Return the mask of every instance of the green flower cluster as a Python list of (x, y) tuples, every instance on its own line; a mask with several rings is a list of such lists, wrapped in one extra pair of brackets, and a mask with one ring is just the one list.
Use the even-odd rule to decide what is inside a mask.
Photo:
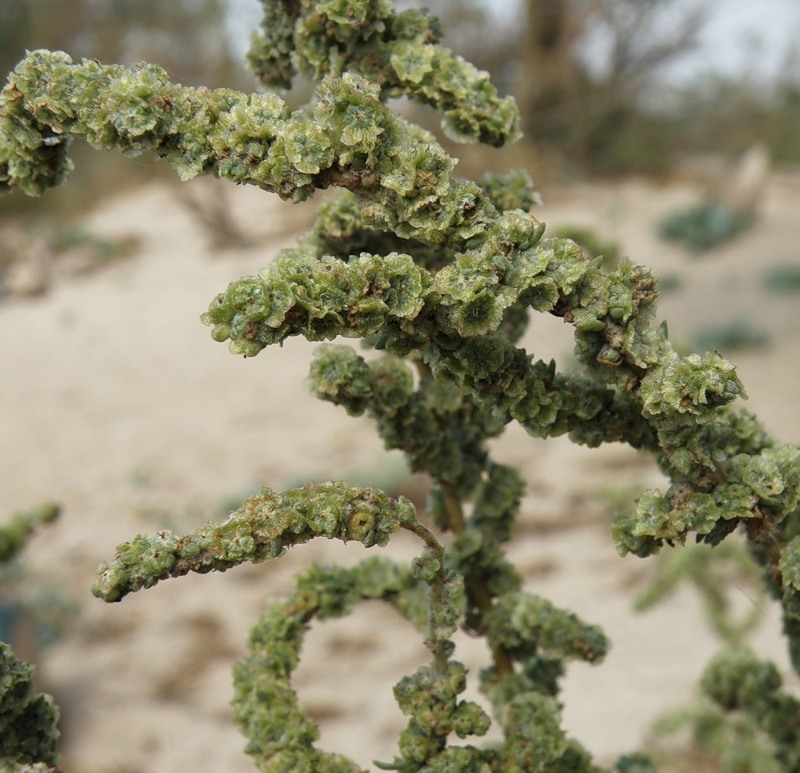
[(249, 277), (231, 284), (226, 292), (217, 296), (201, 319), (212, 327), (212, 336), (219, 341), (231, 339), (231, 352), (253, 356), (270, 344), (281, 342), (291, 335), (303, 335), (310, 340), (325, 340), (338, 336), (367, 337), (388, 323), (401, 323), (418, 315), (422, 307), (423, 290), (431, 281), (428, 273), (417, 267), (410, 256), (394, 253), (383, 257), (364, 253), (347, 263), (331, 258), (317, 259), (310, 256), (300, 256), (278, 260), (255, 277)]
[(395, 697), (402, 712), (410, 717), (408, 726), (401, 735), (399, 745), (400, 757), (382, 768), (403, 771), (421, 770), (442, 771), (470, 768), (483, 756), (480, 751), (472, 747), (447, 747), (447, 737), (453, 733), (462, 739), (472, 735), (483, 736), (488, 730), (492, 720), (477, 703), (457, 698), (467, 687), (466, 670), (460, 663), (449, 661), (443, 674), (428, 666), (420, 668), (415, 674), (403, 678), (394, 688)]
[(541, 664), (539, 658), (559, 663), (565, 660), (581, 660), (592, 663), (601, 661), (610, 646), (603, 632), (596, 626), (588, 625), (571, 613), (559, 609), (546, 600), (521, 591), (500, 597), (487, 618), (487, 626), (493, 629), (493, 639), (502, 644), (514, 659), (523, 663), (535, 663), (537, 669)]
[(17, 659), (8, 644), (0, 641), (0, 769), (9, 770), (54, 771), (57, 760), (56, 745), (59, 734), (57, 727), (59, 711), (49, 696), (36, 691), (33, 681), (33, 668)]
[[(298, 663), (303, 640), (313, 619), (323, 621), (348, 615), (358, 603), (369, 600), (384, 600), (418, 627), (425, 628), (428, 611), (421, 590), (430, 584), (432, 593), (439, 573), (435, 559), (427, 558), (413, 570), (381, 558), (365, 560), (350, 570), (338, 567), (315, 567), (297, 578), (295, 592), (284, 601), (271, 604), (252, 629), (248, 656), (237, 665), (234, 674), (236, 693), (234, 700), (237, 721), (250, 741), (247, 749), (264, 771), (357, 771), (361, 768), (342, 757), (317, 750), (313, 745), (320, 735), (317, 726), (302, 711), (291, 685), (291, 676)], [(421, 763), (443, 752), (448, 734), (454, 733), (460, 737), (487, 732), (490, 720), (475, 703), (455, 700), (466, 684), (464, 666), (454, 661), (446, 661), (443, 673), (435, 668), (422, 668), (415, 676), (403, 678), (394, 690), (402, 710), (413, 718), (401, 741), (402, 759), (384, 767), (419, 770)], [(442, 609), (458, 607), (459, 585), (444, 584), (451, 592)], [(439, 631), (448, 635), (456, 628), (453, 613), (444, 613), (451, 620)]]
[(360, 601), (382, 599), (391, 602), (414, 587), (409, 570), (379, 558), (366, 560), (351, 570), (335, 567), (316, 567), (296, 579), (296, 591), (284, 601), (271, 603), (251, 630), (248, 656), (234, 669), (236, 722), (249, 740), (247, 750), (262, 771), (329, 771), (345, 773), (358, 773), (359, 767), (343, 757), (318, 750), (313, 745), (320, 735), (317, 726), (302, 710), (291, 684), (291, 676), (298, 663), (303, 640), (313, 619), (325, 620), (347, 615)]
[(386, 357), (368, 362), (349, 347), (326, 345), (318, 348), (315, 353), (307, 384), (315, 396), (342, 406), (352, 415), (360, 415), (365, 412), (376, 421), (377, 430), (389, 449), (402, 449), (414, 471), (427, 471), (435, 480), (457, 487), (463, 496), (469, 496), (475, 489), (485, 468), (488, 456), (484, 441), (501, 433), (503, 425), (494, 415), (479, 410), (474, 404), (462, 399), (454, 387), (429, 379), (421, 381), (415, 389), (413, 372), (397, 358)]
[(437, 20), (424, 11), (412, 10), (395, 13), (389, 0), (305, 0), (284, 2), (265, 2), (260, 34), (255, 36), (247, 59), (251, 68), (267, 85), (288, 88), (297, 70), (317, 83), (329, 74), (357, 73), (380, 87), (383, 98), (406, 96), (443, 112), (443, 129), (453, 140), (469, 142), (481, 141), (498, 147), (519, 137), (519, 116), (512, 98), (500, 98), (488, 75), (438, 44), (441, 34)]
[[(0, 769), (20, 773), (54, 773), (58, 757), (55, 747), (60, 734), (58, 729), (59, 711), (51, 697), (36, 690), (33, 679), (34, 668), (17, 658), (8, 644), (0, 640)], [(51, 522), (59, 516), (60, 506), (50, 502), (46, 502), (16, 515), (0, 528), (0, 566), (13, 560), (26, 545), (32, 535), (40, 525)]]
[(701, 685), (704, 693), (723, 711), (744, 713), (774, 744), (776, 762), (780, 764), (782, 770), (793, 771), (800, 767), (800, 700), (781, 690), (782, 680), (777, 670), (773, 664), (758, 660), (752, 652), (745, 648), (731, 648), (722, 652), (709, 663), (702, 678)]
[(280, 494), (266, 488), (248, 499), (222, 523), (209, 523), (187, 536), (181, 537), (169, 531), (162, 531), (151, 537), (140, 535), (131, 542), (118, 545), (115, 559), (99, 567), (92, 590), (95, 596), (109, 602), (118, 601), (131, 592), (150, 587), (164, 579), (196, 572), (224, 571), (243, 562), (256, 563), (280, 556), (290, 547), (318, 537), (360, 542), (368, 547), (385, 545), (391, 534), (401, 528), (410, 528), (416, 521), (413, 505), (403, 498), (393, 500), (381, 491), (353, 487), (339, 481), (284, 491)]

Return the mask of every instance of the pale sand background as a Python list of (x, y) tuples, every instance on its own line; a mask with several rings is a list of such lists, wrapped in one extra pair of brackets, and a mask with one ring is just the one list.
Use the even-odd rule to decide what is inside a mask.
[[(225, 188), (241, 224), (260, 243), (253, 249), (215, 253), (171, 187), (155, 186), (110, 201), (87, 219), (93, 232), (111, 237), (136, 234), (142, 242), (139, 255), (84, 277), (58, 283), (46, 296), (0, 302), (0, 360), (2, 367), (0, 486), (4, 514), (52, 497), (63, 504), (63, 518), (40, 533), (23, 557), (33, 576), (62, 588), (77, 603), (74, 618), (61, 640), (38, 655), (41, 678), (63, 707), (63, 768), (84, 773), (254, 770), (231, 718), (231, 667), (244, 650), (248, 629), (264, 602), (288, 591), (293, 573), (315, 561), (357, 561), (365, 550), (322, 541), (300, 547), (272, 564), (174, 580), (107, 606), (88, 594), (95, 568), (121, 541), (166, 527), (185, 532), (220, 512), (220, 505), (264, 485), (280, 487), (356, 473), (384, 480), (399, 465), (399, 454), (386, 455), (367, 421), (309, 397), (303, 386), (312, 345), (298, 339), (245, 361), (213, 342), (198, 316), (229, 281), (264, 266), (306, 215), (259, 191)], [(601, 488), (662, 484), (652, 464), (625, 447), (586, 450), (561, 439), (541, 442), (512, 427), (496, 445), (496, 458), (522, 466), (529, 484), (519, 531), (510, 552), (527, 577), (527, 588), (603, 626), (615, 645), (601, 666), (571, 665), (564, 689), (565, 725), (602, 760), (637, 747), (656, 715), (683, 702), (717, 643), (704, 623), (698, 598), (688, 589), (650, 613), (638, 616), (631, 611), (631, 591), (640, 586), (653, 564), (616, 555), (609, 536), (610, 515)], [(744, 318), (772, 336), (770, 349), (732, 355), (750, 395), (749, 406), (782, 441), (800, 438), (800, 316), (797, 296), (765, 294), (762, 273), (771, 265), (800, 262), (800, 175), (772, 175), (757, 228), (700, 261), (656, 240), (655, 223), (673, 208), (697, 202), (700, 191), (688, 183), (663, 186), (637, 181), (549, 190), (537, 215), (552, 225), (578, 223), (592, 226), (658, 275), (681, 277), (682, 286), (662, 299), (659, 318), (669, 318), (673, 340), (688, 340), (705, 324)], [(391, 697), (391, 685), (427, 659), (418, 636), (390, 611), (374, 603), (347, 620), (318, 627), (309, 638), (295, 683), (306, 707), (321, 721), (323, 747), (349, 753), (368, 769), (371, 759), (391, 759), (402, 718)], [(538, 358), (569, 355), (571, 328), (547, 317), (534, 322), (530, 346)], [(786, 668), (777, 610), (767, 605), (755, 645)], [(476, 672), (486, 661), (483, 643), (460, 637), (456, 654)], [(419, 548), (411, 539), (398, 538), (388, 552), (408, 558)], [(800, 694), (798, 679), (789, 676), (790, 688)]]

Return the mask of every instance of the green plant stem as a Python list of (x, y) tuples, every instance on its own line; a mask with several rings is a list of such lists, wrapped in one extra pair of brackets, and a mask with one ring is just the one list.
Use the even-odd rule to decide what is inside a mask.
[(415, 521), (411, 523), (403, 524), (403, 528), (413, 533), (422, 539), (438, 560), (443, 564), (445, 555), (444, 548), (430, 529), (418, 521)]
[[(462, 534), (467, 529), (460, 495), (456, 486), (442, 481), (437, 481), (444, 495), (446, 525), (456, 535)], [(469, 573), (465, 578), (465, 586), (468, 596), (473, 600), (479, 611), (482, 618), (492, 610), (493, 603), (491, 595), (487, 589), (482, 577), (474, 573)], [(513, 662), (508, 652), (502, 646), (489, 642), (498, 678), (514, 674)], [(433, 375), (429, 366), (418, 359), (415, 364), (422, 379), (432, 379)]]
[(435, 579), (430, 585), (430, 602), (428, 608), (428, 622), (429, 634), (428, 643), (434, 658), (434, 666), (437, 673), (442, 676), (446, 673), (449, 656), (449, 651), (446, 641), (440, 634), (437, 613), (444, 608), (446, 603), (444, 587), (447, 580), (445, 570), (445, 549), (430, 529), (418, 521), (414, 522), (405, 526), (407, 530), (412, 532), (423, 540), (435, 558), (438, 566)]
[[(457, 535), (463, 533), (467, 529), (461, 500), (456, 487), (451, 484), (440, 483), (444, 495), (447, 526)], [(481, 619), (485, 617), (491, 610), (493, 606), (493, 601), (484, 581), (480, 574), (472, 572), (465, 576), (465, 586), (467, 593), (479, 610)], [(512, 660), (505, 648), (490, 641), (489, 645), (493, 656), (498, 678), (510, 675), (514, 673)]]
[(460, 534), (464, 532), (466, 527), (461, 499), (457, 487), (452, 484), (437, 481), (441, 488), (444, 495), (445, 511), (447, 527), (455, 534)]
[(783, 589), (783, 581), (780, 568), (781, 550), (781, 545), (778, 539), (778, 535), (771, 521), (763, 518), (757, 506), (753, 509), (760, 518), (746, 522), (746, 529), (748, 537), (759, 552), (763, 558), (763, 567), (774, 588)]

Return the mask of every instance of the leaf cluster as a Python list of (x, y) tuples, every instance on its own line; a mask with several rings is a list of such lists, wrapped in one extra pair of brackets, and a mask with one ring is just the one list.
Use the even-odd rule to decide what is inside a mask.
[[(34, 668), (16, 657), (8, 643), (0, 641), (0, 765), (2, 769), (21, 773), (28, 770), (43, 773), (53, 772), (58, 759), (56, 746), (59, 735), (58, 727), (59, 711), (52, 698), (36, 689), (33, 679)], [(12, 561), (24, 547), (39, 525), (53, 521), (58, 515), (60, 507), (48, 501), (14, 516), (0, 528), (0, 566)]]

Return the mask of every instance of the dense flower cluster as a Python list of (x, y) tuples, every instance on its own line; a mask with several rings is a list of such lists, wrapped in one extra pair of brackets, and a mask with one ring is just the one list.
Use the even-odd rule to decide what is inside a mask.
[(93, 589), (95, 595), (107, 601), (118, 601), (128, 593), (154, 585), (162, 579), (194, 572), (222, 571), (245, 562), (256, 563), (280, 556), (290, 547), (317, 537), (360, 542), (366, 546), (385, 545), (392, 533), (414, 523), (414, 509), (406, 499), (391, 500), (383, 492), (333, 483), (288, 490), (279, 494), (267, 488), (248, 499), (222, 523), (208, 523), (189, 536), (181, 537), (169, 531), (161, 531), (152, 537), (138, 536), (131, 542), (118, 546), (116, 559), (100, 567)]
[(9, 645), (0, 641), (0, 768), (7, 770), (52, 771), (57, 758), (56, 743), (59, 735), (56, 726), (59, 712), (52, 699), (36, 690), (33, 680), (33, 668), (17, 659), (13, 654)]

